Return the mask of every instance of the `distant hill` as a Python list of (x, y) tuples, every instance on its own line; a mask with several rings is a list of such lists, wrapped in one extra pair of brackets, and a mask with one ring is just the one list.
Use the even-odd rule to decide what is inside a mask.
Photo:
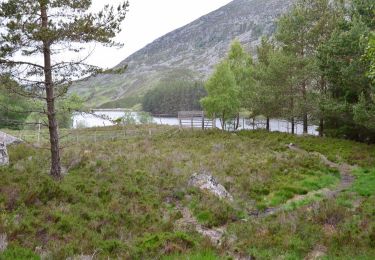
[(90, 107), (107, 106), (129, 106), (133, 105), (132, 99), (137, 100), (160, 81), (170, 78), (201, 79), (205, 79), (212, 71), (214, 67), (227, 53), (230, 44), (235, 38), (243, 43), (248, 50), (254, 52), (255, 46), (259, 43), (261, 35), (271, 35), (275, 29), (275, 20), (290, 7), (293, 0), (235, 0), (225, 6), (202, 17), (185, 26), (166, 34), (130, 56), (117, 66), (128, 64), (128, 69), (124, 74), (112, 75), (101, 75), (78, 82), (73, 86), (72, 91), (77, 93), (86, 100), (86, 105)]

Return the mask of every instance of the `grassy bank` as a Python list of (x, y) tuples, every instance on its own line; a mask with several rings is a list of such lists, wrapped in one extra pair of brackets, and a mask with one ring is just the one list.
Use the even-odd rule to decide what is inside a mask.
[[(327, 259), (373, 259), (375, 255), (375, 182), (375, 147), (347, 141), (312, 137), (297, 137), (282, 133), (248, 132), (231, 133), (192, 131), (177, 131), (173, 128), (167, 128), (149, 136), (147, 129), (140, 129), (147, 134), (95, 142), (79, 141), (64, 148), (62, 161), (67, 174), (59, 184), (48, 178), (48, 151), (34, 148), (27, 144), (9, 147), (11, 166), (0, 168), (0, 234), (7, 234), (8, 249), (0, 255), (0, 259), (13, 259), (15, 254), (29, 260), (31, 256), (45, 255), (57, 259), (81, 255), (93, 255), (99, 259), (108, 258), (149, 259), (161, 258), (170, 259), (226, 259), (228, 252), (265, 259), (300, 259), (318, 252), (324, 254)], [(338, 170), (327, 167), (318, 156), (297, 153), (287, 148), (288, 143), (294, 143), (306, 150), (322, 153), (332, 161), (356, 164), (360, 168), (354, 172), (357, 178), (352, 187), (331, 199), (318, 198), (296, 206), (292, 209), (266, 218), (253, 218), (248, 213), (286, 204), (292, 198), (325, 188), (333, 188), (341, 181)], [(188, 181), (193, 172), (210, 172), (234, 197), (234, 203), (222, 201), (209, 194), (187, 186)], [(199, 223), (208, 228), (226, 226), (225, 238), (221, 246), (217, 247), (193, 229), (180, 228), (175, 224), (181, 217), (180, 206), (189, 208)]]

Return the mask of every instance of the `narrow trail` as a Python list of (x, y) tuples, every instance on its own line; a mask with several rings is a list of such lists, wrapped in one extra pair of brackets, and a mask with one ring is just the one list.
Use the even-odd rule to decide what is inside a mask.
[(175, 224), (176, 227), (184, 229), (193, 229), (197, 232), (205, 237), (208, 237), (212, 243), (212, 244), (216, 246), (220, 246), (226, 229), (226, 226), (215, 228), (208, 228), (201, 225), (193, 215), (189, 208), (181, 206), (182, 205), (177, 205), (176, 209), (180, 211), (182, 214), (182, 218), (178, 220)]
[[(189, 208), (177, 204), (176, 209), (182, 213), (182, 218), (175, 223), (175, 227), (178, 229), (183, 229), (187, 230), (192, 229), (203, 236), (208, 238), (215, 247), (220, 248), (223, 242), (225, 234), (227, 227), (226, 225), (220, 227), (208, 228), (199, 223), (195, 217), (194, 217)], [(253, 258), (249, 256), (242, 256), (235, 252), (227, 251), (227, 255), (233, 259), (238, 260), (252, 260)]]
[(341, 163), (339, 164), (331, 161), (325, 156), (317, 152), (308, 152), (300, 148), (293, 144), (289, 144), (288, 147), (291, 150), (301, 154), (308, 155), (313, 155), (319, 157), (322, 162), (328, 167), (337, 169), (339, 171), (341, 178), (340, 183), (333, 189), (324, 188), (316, 191), (312, 191), (304, 195), (299, 195), (289, 200), (285, 203), (277, 207), (268, 208), (262, 212), (256, 211), (249, 214), (250, 216), (259, 217), (266, 217), (275, 214), (284, 210), (285, 206), (311, 197), (318, 194), (326, 198), (334, 198), (336, 195), (350, 187), (356, 178), (352, 175), (352, 171), (356, 168), (355, 167), (345, 163)]
[[(304, 195), (299, 195), (289, 200), (284, 204), (277, 207), (269, 208), (261, 212), (260, 211), (250, 212), (248, 216), (255, 218), (262, 218), (282, 212), (285, 208), (285, 206), (293, 202), (297, 202), (318, 194), (326, 198), (334, 198), (341, 192), (350, 187), (356, 178), (351, 174), (355, 167), (345, 163), (341, 163), (339, 164), (331, 161), (325, 156), (316, 152), (308, 152), (300, 148), (293, 144), (287, 146), (291, 150), (304, 155), (313, 155), (319, 157), (322, 162), (328, 167), (338, 169), (341, 177), (340, 183), (333, 189), (324, 188), (319, 190), (310, 192)], [(209, 238), (213, 245), (217, 247), (221, 247), (226, 231), (227, 227), (225, 226), (213, 228), (208, 228), (199, 223), (190, 210), (190, 209), (177, 203), (176, 209), (181, 212), (182, 216), (175, 224), (176, 228), (181, 229), (192, 229), (205, 237)], [(227, 252), (233, 259), (240, 260), (249, 260), (253, 258), (249, 256), (241, 256), (233, 252)], [(307, 259), (315, 259), (315, 255), (321, 256), (324, 252), (320, 247), (314, 251), (313, 257)]]
[(333, 190), (329, 190), (323, 193), (326, 197), (330, 198), (334, 197), (339, 193), (350, 187), (353, 183), (355, 179), (355, 178), (352, 174), (353, 170), (357, 167), (352, 166), (348, 164), (344, 163), (339, 164), (331, 161), (325, 156), (319, 153), (315, 152), (309, 153), (306, 151), (301, 149), (294, 145), (288, 145), (289, 149), (290, 149), (299, 153), (303, 153), (309, 155), (309, 154), (314, 155), (320, 157), (321, 160), (326, 166), (337, 169), (339, 171), (341, 178), (341, 180), (338, 186)]

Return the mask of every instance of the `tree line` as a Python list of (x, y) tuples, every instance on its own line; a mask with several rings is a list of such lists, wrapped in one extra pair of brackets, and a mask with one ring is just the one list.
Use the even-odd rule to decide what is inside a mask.
[[(10, 90), (10, 88), (18, 87), (17, 82), (13, 81), (8, 78), (6, 85), (0, 83), (0, 128), (19, 130), (26, 129), (34, 129), (40, 125), (43, 127), (48, 127), (47, 116), (42, 111), (46, 110), (45, 104), (39, 100), (31, 100), (26, 97), (17, 95)], [(73, 123), (72, 114), (77, 111), (81, 111), (83, 107), (83, 99), (75, 94), (71, 94), (60, 98), (56, 103), (56, 119), (60, 128), (71, 128)]]
[(146, 93), (142, 100), (142, 104), (143, 110), (152, 114), (157, 115), (177, 115), (178, 111), (203, 110), (199, 101), (202, 97), (206, 96), (206, 91), (203, 83), (198, 81), (184, 80), (170, 80), (165, 82), (162, 82), (152, 89)]
[(205, 85), (208, 95), (200, 101), (206, 111), (220, 117), (224, 128), (227, 120), (238, 116), (240, 109), (245, 109), (251, 112), (252, 118), (261, 115), (267, 118), (267, 127), (269, 131), (269, 118), (283, 118), (291, 121), (293, 132), (296, 121), (303, 121), (303, 131), (307, 133), (309, 123), (319, 125), (319, 134), (324, 135), (375, 143), (375, 95), (374, 80), (375, 76), (374, 59), (375, 2), (371, 0), (353, 0), (349, 2), (337, 0), (297, 0), (290, 11), (278, 19), (276, 33), (269, 39), (263, 38), (258, 48), (255, 61), (238, 41), (233, 42), (226, 58), (218, 64), (215, 70)]

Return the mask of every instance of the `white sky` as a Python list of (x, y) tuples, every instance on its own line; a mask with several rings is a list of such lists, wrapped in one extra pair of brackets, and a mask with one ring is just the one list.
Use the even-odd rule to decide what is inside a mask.
[[(122, 26), (123, 30), (116, 40), (125, 44), (123, 48), (119, 49), (114, 48), (110, 49), (97, 46), (94, 53), (89, 60), (90, 63), (106, 68), (113, 67), (123, 60), (128, 56), (159, 37), (171, 31), (187, 24), (202, 16), (223, 6), (232, 0), (129, 0), (130, 6), (129, 11)], [(93, 0), (93, 5), (94, 9), (100, 9), (106, 4), (115, 5), (123, 1), (119, 0)]]

